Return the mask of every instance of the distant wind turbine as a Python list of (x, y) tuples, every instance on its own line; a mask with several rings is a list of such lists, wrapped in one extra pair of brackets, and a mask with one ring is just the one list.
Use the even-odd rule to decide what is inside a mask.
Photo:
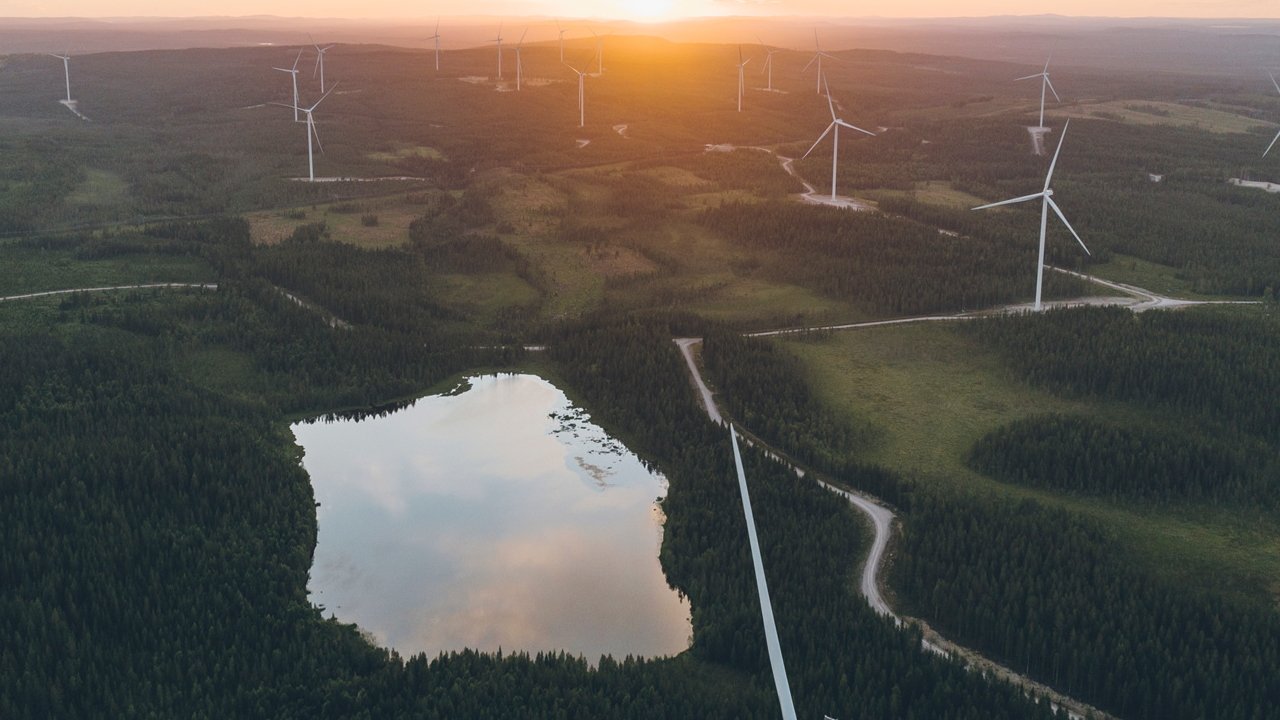
[(806, 70), (816, 62), (817, 66), (816, 93), (821, 95), (824, 79), (822, 68), (822, 60), (824, 57), (836, 60), (837, 58), (823, 51), (820, 46), (817, 31), (815, 28), (814, 32), (816, 52), (809, 62), (802, 70)]
[(516, 90), (521, 91), (522, 75), (522, 65), (521, 52), (524, 39), (527, 33), (527, 26), (521, 36), (515, 48), (516, 66), (516, 79), (517, 85)]
[(502, 37), (501, 33), (502, 29), (502, 24), (500, 23), (497, 34), (494, 40), (490, 41), (496, 43), (497, 51), (497, 66), (498, 70), (497, 75), (497, 79), (502, 79)]
[(597, 66), (597, 70), (596, 75), (603, 75), (603, 39), (592, 29), (592, 34), (596, 37), (597, 50), (596, 54)]
[(976, 207), (972, 210), (979, 210), (1024, 202), (1036, 199), (1042, 199), (1042, 209), (1040, 222), (1039, 255), (1037, 270), (1034, 310), (1038, 312), (1042, 307), (1041, 299), (1046, 241), (1047, 212), (1051, 208), (1075, 238), (1087, 254), (1091, 254), (1052, 197), (1054, 193), (1050, 186), (1051, 180), (1069, 123), (1069, 119), (1063, 128), (1058, 147), (1052, 160), (1041, 192)]
[[(1262, 155), (1265, 157), (1280, 138), (1280, 132), (1278, 132)], [(1269, 73), (1270, 78), (1278, 93), (1280, 93), (1280, 86), (1273, 74)]]
[(438, 18), (433, 36), (426, 38), (434, 42), (435, 66), (435, 70), (439, 71), (440, 49), (439, 18)]
[(70, 104), (72, 101), (69, 82), (69, 60), (70, 58), (69, 53), (64, 55), (48, 54), (52, 57), (60, 59), (64, 62), (64, 69), (66, 85), (66, 103)]
[(1046, 88), (1053, 93), (1054, 97), (1060, 102), (1062, 101), (1051, 84), (1048, 72), (1049, 60), (1047, 60), (1042, 72), (1024, 77), (1016, 78), (1015, 81), (1027, 80), (1037, 78), (1042, 78), (1039, 124), (1040, 129), (1044, 127), (1044, 108), (1046, 96), (1045, 92)]
[[(827, 86), (827, 97), (832, 120), (825, 130), (801, 159), (807, 157), (825, 138), (834, 128), (835, 132), (833, 142), (832, 181), (831, 199), (836, 200), (836, 184), (840, 127), (843, 127), (861, 132), (875, 137), (875, 133), (863, 129), (852, 125), (837, 116), (834, 107), (834, 103), (830, 95), (829, 86)], [(822, 84), (827, 85), (825, 77)]]
[(558, 33), (559, 47), (560, 61), (564, 64), (564, 35), (566, 31), (565, 29), (561, 27), (559, 20), (557, 18), (556, 22)]
[(767, 72), (768, 81), (767, 90), (773, 92), (772, 83), (772, 56), (781, 50), (774, 48), (775, 49), (768, 48), (757, 35), (759, 43), (766, 53), (766, 59), (763, 64), (762, 68), (762, 72)]
[(741, 47), (739, 45), (738, 50), (739, 61), (737, 66), (738, 70), (738, 85), (737, 108), (738, 112), (742, 112), (742, 101), (745, 87), (744, 72), (745, 65), (750, 62), (750, 58), (743, 61)]
[(336, 46), (332, 45), (322, 47), (315, 43), (312, 37), (313, 45), (317, 52), (317, 59), (315, 67), (313, 71), (313, 78), (318, 73), (320, 81), (320, 89), (323, 94), (325, 90), (324, 56), (327, 51)]
[[(307, 143), (309, 171), (309, 182), (315, 182), (313, 150), (313, 141), (323, 155), (323, 149), (315, 127), (313, 112), (328, 96), (337, 86), (337, 82), (333, 87), (311, 106), (307, 108), (297, 108), (296, 104), (292, 106), (305, 114), (306, 121)], [(273, 103), (279, 105), (283, 104)]]
[(586, 76), (586, 70), (580, 70), (565, 62), (563, 66), (574, 71), (577, 75), (577, 127), (586, 127), (586, 95), (582, 88), (582, 82)]
[(294, 63), (290, 69), (274, 67), (275, 70), (291, 74), (292, 82), (292, 102), (294, 110), (294, 123), (299, 121), (298, 114), (300, 110), (298, 106), (299, 102), (299, 95), (297, 79), (298, 69), (297, 67), (303, 52), (301, 49)]

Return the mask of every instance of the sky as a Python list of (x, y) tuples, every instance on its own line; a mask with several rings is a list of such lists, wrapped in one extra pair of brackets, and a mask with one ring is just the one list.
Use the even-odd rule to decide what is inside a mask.
[(410, 18), (483, 15), (585, 17), (656, 21), (702, 16), (737, 15), (807, 15), (837, 17), (939, 17), (1009, 15), (1048, 13), (1077, 16), (1128, 17), (1231, 17), (1280, 18), (1280, 0), (1054, 0), (1037, 6), (1025, 0), (896, 0), (892, 3), (853, 3), (848, 0), (432, 0), (364, 0), (355, 3), (350, 0), (0, 0), (0, 17), (120, 17), (143, 16), (168, 17), (266, 15), (319, 17)]

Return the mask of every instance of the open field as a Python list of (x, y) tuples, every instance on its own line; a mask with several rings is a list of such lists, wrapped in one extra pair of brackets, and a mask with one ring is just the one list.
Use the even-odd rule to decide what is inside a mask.
[(10, 243), (0, 245), (0, 295), (9, 295), (84, 287), (166, 282), (206, 282), (214, 279), (213, 271), (201, 260), (190, 256), (176, 255), (126, 255), (103, 259), (81, 260), (69, 251), (24, 247)]
[(1223, 134), (1251, 132), (1259, 128), (1274, 129), (1275, 123), (1217, 109), (1184, 105), (1178, 103), (1142, 100), (1117, 100), (1097, 103), (1084, 102), (1074, 106), (1046, 108), (1046, 117), (1060, 118), (1083, 115), (1139, 125), (1164, 125), (1200, 129), (1208, 132)]
[(916, 184), (913, 189), (908, 191), (898, 190), (875, 190), (858, 193), (872, 200), (879, 200), (886, 197), (909, 198), (925, 203), (956, 209), (968, 209), (990, 202), (954, 188), (947, 181), (925, 181)]
[(1280, 518), (1199, 507), (1150, 508), (997, 483), (967, 468), (964, 457), (974, 442), (987, 433), (1016, 419), (1054, 412), (1100, 416), (1159, 427), (1163, 420), (1126, 404), (1067, 400), (1029, 386), (1015, 377), (992, 352), (946, 325), (929, 323), (837, 333), (826, 339), (782, 341), (784, 346), (802, 360), (809, 384), (830, 408), (860, 423), (869, 422), (882, 430), (878, 444), (858, 459), (900, 470), (920, 481), (953, 491), (1035, 499), (1100, 521), (1154, 574), (1181, 585), (1251, 600), (1267, 597), (1280, 604)]

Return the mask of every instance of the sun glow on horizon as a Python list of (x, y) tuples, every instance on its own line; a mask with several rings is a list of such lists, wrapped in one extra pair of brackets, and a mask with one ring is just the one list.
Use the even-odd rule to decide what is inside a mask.
[(675, 4), (674, 0), (620, 0), (618, 6), (620, 11), (626, 19), (642, 22), (658, 22), (676, 19), (679, 14), (673, 12)]

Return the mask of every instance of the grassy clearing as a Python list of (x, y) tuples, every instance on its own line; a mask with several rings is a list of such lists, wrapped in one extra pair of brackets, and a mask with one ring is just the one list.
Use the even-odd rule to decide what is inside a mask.
[(928, 181), (921, 183), (917, 183), (915, 188), (909, 191), (895, 190), (877, 190), (860, 192), (859, 195), (877, 201), (888, 198), (907, 198), (930, 204), (959, 209), (967, 209), (981, 205), (988, 201), (955, 189), (947, 181)]
[[(299, 226), (321, 222), (326, 224), (332, 240), (367, 248), (393, 247), (407, 243), (409, 223), (423, 214), (423, 206), (406, 202), (402, 195), (391, 198), (363, 200), (357, 203), (347, 202), (287, 210), (272, 210), (248, 215), (253, 243), (273, 244), (285, 241)], [(366, 226), (362, 218), (366, 215), (376, 216), (376, 225)]]
[(957, 492), (1027, 498), (1089, 516), (1108, 527), (1131, 555), (1151, 571), (1175, 583), (1241, 599), (1280, 601), (1280, 520), (1202, 507), (1151, 508), (1000, 484), (965, 467), (964, 457), (972, 443), (988, 432), (1015, 419), (1050, 412), (1102, 414), (1114, 419), (1136, 419), (1160, 425), (1162, 420), (1128, 405), (1064, 399), (1030, 387), (1011, 374), (993, 353), (944, 324), (921, 324), (838, 333), (821, 341), (792, 340), (780, 341), (803, 361), (810, 383), (831, 407), (858, 422), (870, 422), (883, 430), (880, 442), (860, 458), (896, 469), (925, 482)]
[(434, 280), (439, 283), (439, 297), (447, 306), (464, 314), (482, 324), (492, 324), (506, 308), (526, 307), (537, 303), (540, 297), (539, 291), (512, 273), (484, 273), (480, 274), (449, 274), (437, 276)]
[(122, 177), (110, 172), (87, 168), (84, 179), (64, 200), (65, 204), (71, 206), (104, 206), (121, 204), (129, 197), (129, 185)]
[(1134, 285), (1157, 293), (1174, 297), (1190, 299), (1213, 299), (1221, 297), (1201, 294), (1194, 291), (1192, 281), (1180, 275), (1179, 269), (1130, 256), (1115, 254), (1107, 263), (1088, 266), (1089, 273), (1102, 279)]
[(1059, 117), (1086, 115), (1140, 125), (1164, 125), (1195, 128), (1214, 133), (1247, 133), (1257, 128), (1274, 128), (1274, 124), (1237, 114), (1215, 109), (1195, 107), (1174, 103), (1140, 100), (1119, 100), (1101, 103), (1088, 103), (1066, 108), (1046, 109), (1046, 116)]
[(757, 278), (726, 275), (714, 293), (707, 297), (686, 305), (686, 309), (701, 316), (752, 328), (832, 324), (866, 320), (866, 314), (849, 305), (823, 297), (803, 287), (772, 282)]
[(425, 146), (399, 145), (390, 150), (378, 151), (366, 154), (367, 158), (375, 161), (392, 163), (400, 160), (411, 159), (423, 159), (442, 160), (444, 155), (436, 148)]
[(201, 259), (187, 256), (149, 255), (132, 255), (96, 260), (77, 260), (70, 251), (19, 247), (13, 244), (0, 246), (0, 296), (65, 289), (148, 283), (177, 282), (206, 282), (214, 280), (214, 272)]

